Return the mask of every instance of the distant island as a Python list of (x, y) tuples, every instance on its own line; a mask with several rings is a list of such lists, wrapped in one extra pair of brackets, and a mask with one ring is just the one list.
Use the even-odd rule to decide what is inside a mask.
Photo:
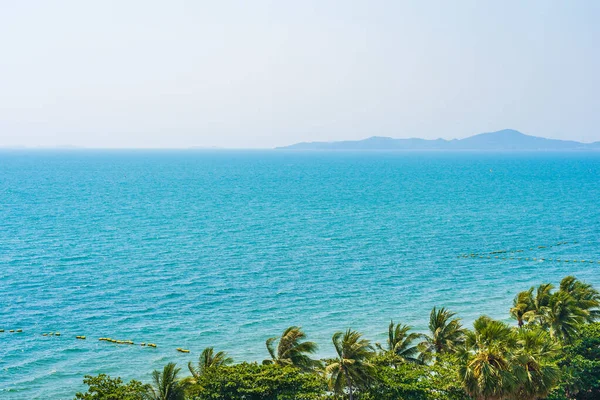
[(363, 140), (330, 142), (304, 142), (277, 148), (279, 150), (310, 150), (321, 151), (325, 150), (356, 151), (392, 151), (396, 150), (401, 151), (413, 150), (424, 151), (464, 151), (468, 150), (493, 151), (534, 151), (583, 150), (600, 150), (600, 142), (588, 143), (543, 138), (527, 135), (513, 129), (506, 129), (499, 131), (479, 134), (463, 139), (455, 139), (449, 140), (443, 139), (431, 140), (415, 138), (401, 139), (374, 136)]

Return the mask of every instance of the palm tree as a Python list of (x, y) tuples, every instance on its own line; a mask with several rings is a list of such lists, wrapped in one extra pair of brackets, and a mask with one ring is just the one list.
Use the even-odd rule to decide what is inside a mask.
[(417, 345), (413, 344), (415, 340), (422, 338), (423, 335), (416, 333), (408, 333), (412, 327), (401, 324), (395, 324), (391, 320), (388, 330), (387, 348), (385, 349), (379, 344), (375, 344), (380, 350), (393, 355), (394, 357), (406, 362), (421, 362), (418, 358), (419, 351)]
[(493, 320), (486, 316), (482, 316), (474, 322), (474, 331), (468, 331), (466, 335), (466, 348), (470, 350), (461, 354), (462, 361), (459, 369), (459, 373), (466, 392), (472, 397), (478, 400), (489, 400), (504, 399), (514, 392), (518, 382), (512, 371), (511, 358), (511, 351), (516, 344), (516, 337), (510, 327), (505, 323)]
[[(307, 370), (320, 365), (319, 361), (311, 359), (307, 354), (313, 354), (318, 350), (318, 346), (315, 342), (305, 341), (306, 335), (299, 326), (291, 326), (285, 330), (280, 338), (274, 337), (267, 339), (266, 346), (271, 358), (263, 361), (263, 364), (292, 365), (301, 369)], [(279, 340), (277, 347), (275, 349), (275, 342)]]
[(578, 280), (573, 276), (566, 276), (560, 283), (559, 291), (567, 293), (575, 300), (577, 307), (586, 313), (586, 322), (593, 322), (596, 320), (600, 319), (600, 293), (589, 284)]
[(567, 276), (560, 282), (559, 292), (551, 292), (555, 287), (551, 284), (542, 284), (538, 286), (535, 296), (533, 298), (533, 288), (526, 292), (522, 292), (514, 299), (514, 306), (511, 310), (511, 315), (517, 319), (519, 327), (523, 327), (523, 321), (537, 325), (549, 331), (551, 336), (564, 342), (569, 342), (577, 333), (580, 325), (585, 322), (592, 322), (600, 318), (600, 293), (590, 285), (580, 281), (572, 276)]
[(465, 390), (468, 395), (478, 400), (494, 400), (505, 399), (512, 390), (512, 388), (516, 383), (513, 376), (510, 373), (510, 363), (499, 353), (481, 352), (463, 362), (459, 368), (459, 373)]
[(515, 333), (510, 326), (503, 322), (494, 320), (486, 316), (481, 316), (473, 323), (474, 331), (466, 331), (466, 337), (465, 344), (468, 349), (479, 350), (493, 347), (499, 345), (506, 349), (514, 348), (517, 343), (517, 339)]
[(510, 310), (511, 316), (517, 320), (518, 327), (523, 327), (525, 318), (535, 309), (534, 303), (533, 292), (534, 288), (533, 287), (526, 291), (521, 292), (513, 299), (513, 306)]
[(547, 397), (557, 383), (560, 377), (560, 371), (556, 364), (552, 362), (559, 352), (560, 346), (550, 336), (546, 331), (539, 328), (535, 329), (519, 329), (517, 336), (517, 340), (518, 346), (513, 358), (514, 372), (519, 381), (519, 386), (516, 392), (516, 398), (527, 400), (534, 400)]
[(482, 316), (474, 322), (474, 330), (466, 333), (465, 352), (461, 354), (462, 362), (458, 370), (466, 393), (478, 400), (495, 400), (506, 399), (535, 400), (546, 397), (554, 388), (559, 378), (559, 370), (554, 361), (558, 353), (559, 346), (542, 327), (534, 325), (528, 325), (522, 328), (511, 328), (505, 323)]
[(532, 309), (525, 313), (523, 317), (527, 322), (540, 324), (541, 325), (547, 327), (547, 325), (544, 316), (547, 311), (550, 301), (553, 295), (552, 291), (555, 287), (551, 284), (547, 283), (548, 284), (542, 284), (538, 286), (535, 297), (533, 299)]
[(234, 360), (226, 355), (228, 354), (222, 351), (215, 353), (213, 347), (208, 347), (204, 349), (199, 358), (198, 364), (197, 368), (193, 366), (192, 362), (188, 362), (188, 367), (194, 379), (198, 379), (207, 369), (231, 364)]
[(326, 368), (326, 372), (329, 376), (329, 388), (339, 394), (344, 393), (346, 388), (348, 389), (349, 400), (354, 400), (354, 389), (366, 384), (373, 378), (374, 372), (374, 367), (369, 361), (374, 354), (374, 350), (369, 341), (362, 338), (362, 335), (358, 332), (349, 329), (345, 332), (337, 332), (333, 335), (332, 340), (338, 357), (332, 361)]
[(542, 317), (544, 327), (548, 328), (551, 336), (566, 343), (570, 342), (578, 333), (580, 325), (585, 322), (589, 314), (584, 310), (579, 307), (577, 301), (570, 295), (566, 292), (560, 291), (552, 295)]
[(152, 374), (153, 386), (148, 385), (145, 397), (149, 400), (184, 400), (185, 384), (178, 380), (177, 376), (180, 371), (180, 368), (176, 368), (176, 363), (168, 363), (164, 368), (162, 372), (155, 370)]
[(435, 306), (431, 312), (429, 325), (430, 335), (425, 335), (425, 340), (418, 345), (421, 352), (420, 359), (427, 362), (433, 358), (433, 354), (454, 353), (464, 342), (464, 338), (465, 330), (463, 329), (459, 318), (453, 318), (456, 314), (442, 307), (438, 310)]

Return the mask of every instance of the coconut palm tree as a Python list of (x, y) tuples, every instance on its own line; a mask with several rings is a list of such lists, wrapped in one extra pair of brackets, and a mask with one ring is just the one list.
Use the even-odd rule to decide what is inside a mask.
[(434, 307), (430, 314), (429, 330), (430, 334), (424, 336), (425, 340), (418, 345), (421, 352), (420, 359), (423, 361), (430, 361), (434, 356), (434, 354), (453, 353), (464, 343), (465, 330), (463, 329), (459, 318), (453, 318), (456, 314), (442, 307), (438, 309)]
[(409, 362), (421, 362), (418, 358), (419, 353), (418, 346), (414, 344), (415, 341), (423, 337), (423, 335), (416, 333), (409, 333), (412, 327), (398, 323), (397, 325), (391, 320), (388, 330), (387, 348), (383, 348), (378, 342), (376, 345), (380, 350), (390, 354), (402, 361)]
[(332, 340), (338, 357), (330, 363), (325, 370), (329, 377), (329, 388), (339, 394), (343, 394), (347, 388), (349, 400), (354, 400), (354, 392), (355, 388), (363, 386), (373, 378), (374, 374), (374, 368), (370, 361), (371, 357), (376, 353), (368, 340), (362, 338), (362, 335), (358, 332), (349, 329), (344, 332), (337, 332), (333, 335)]
[(600, 316), (600, 294), (592, 286), (582, 282), (569, 275), (561, 281), (559, 291), (553, 292), (554, 286), (550, 284), (542, 284), (537, 287), (535, 295), (533, 297), (533, 288), (526, 292), (519, 293), (513, 302), (514, 306), (511, 310), (511, 315), (517, 319), (519, 327), (524, 326), (523, 321), (533, 325), (537, 325), (549, 331), (553, 338), (568, 342), (576, 335), (580, 324), (593, 321)]
[(152, 374), (153, 385), (148, 385), (145, 395), (146, 399), (151, 400), (184, 400), (185, 383), (178, 380), (177, 376), (180, 371), (180, 368), (176, 368), (176, 363), (169, 363), (164, 368), (162, 372), (155, 370)]
[(560, 283), (559, 291), (567, 293), (575, 300), (577, 307), (584, 311), (586, 314), (586, 322), (593, 322), (596, 320), (600, 319), (600, 293), (589, 284), (578, 280), (573, 276), (566, 276)]
[(580, 325), (585, 322), (589, 314), (578, 306), (577, 300), (566, 292), (560, 291), (551, 296), (548, 305), (545, 309), (542, 319), (543, 323), (542, 326), (548, 328), (552, 338), (558, 339), (566, 343), (570, 342), (578, 333)]
[[(307, 354), (313, 354), (318, 350), (318, 346), (315, 342), (305, 341), (306, 335), (299, 326), (291, 326), (284, 331), (280, 338), (274, 337), (267, 339), (266, 346), (271, 358), (263, 361), (263, 364), (292, 365), (304, 370), (308, 370), (320, 365), (319, 361), (311, 359)], [(279, 341), (276, 349), (274, 342)]]
[(517, 320), (518, 327), (522, 327), (524, 325), (525, 319), (535, 308), (534, 303), (533, 292), (534, 288), (532, 286), (529, 290), (520, 292), (513, 300), (513, 306), (510, 310), (510, 313), (513, 318)]
[(188, 367), (194, 379), (198, 379), (207, 369), (221, 366), (230, 365), (234, 360), (226, 355), (228, 354), (222, 351), (214, 353), (214, 347), (208, 347), (204, 349), (199, 358), (197, 367), (193, 366), (192, 362), (188, 362)]
[(532, 308), (527, 312), (523, 316), (524, 320), (530, 323), (535, 323), (543, 326), (547, 328), (547, 325), (544, 316), (547, 311), (550, 301), (553, 295), (552, 290), (554, 289), (554, 285), (548, 283), (539, 285), (536, 291), (536, 294), (533, 300)]

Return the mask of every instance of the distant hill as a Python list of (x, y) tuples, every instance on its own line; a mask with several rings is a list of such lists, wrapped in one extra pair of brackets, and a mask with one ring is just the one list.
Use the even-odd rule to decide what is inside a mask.
[(371, 137), (363, 140), (331, 142), (305, 142), (276, 148), (286, 150), (344, 150), (348, 151), (413, 150), (434, 150), (438, 151), (453, 150), (484, 150), (491, 151), (495, 150), (512, 151), (577, 150), (600, 150), (600, 142), (590, 143), (582, 143), (574, 141), (557, 140), (527, 135), (515, 130), (506, 129), (500, 131), (483, 133), (463, 139), (444, 140), (446, 139), (429, 140), (416, 138), (404, 139), (397, 139), (386, 137)]

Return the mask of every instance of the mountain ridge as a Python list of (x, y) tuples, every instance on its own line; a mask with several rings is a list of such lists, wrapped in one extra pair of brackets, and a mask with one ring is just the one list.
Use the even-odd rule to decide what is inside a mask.
[(586, 143), (567, 140), (551, 139), (528, 135), (513, 129), (506, 129), (498, 131), (481, 133), (462, 139), (426, 139), (416, 138), (398, 139), (389, 137), (375, 136), (360, 140), (327, 142), (303, 142), (276, 148), (278, 150), (335, 150), (368, 151), (397, 150), (401, 151), (410, 150), (458, 151), (467, 150), (481, 150), (491, 151), (495, 150), (512, 151), (579, 150), (600, 150), (600, 142)]

